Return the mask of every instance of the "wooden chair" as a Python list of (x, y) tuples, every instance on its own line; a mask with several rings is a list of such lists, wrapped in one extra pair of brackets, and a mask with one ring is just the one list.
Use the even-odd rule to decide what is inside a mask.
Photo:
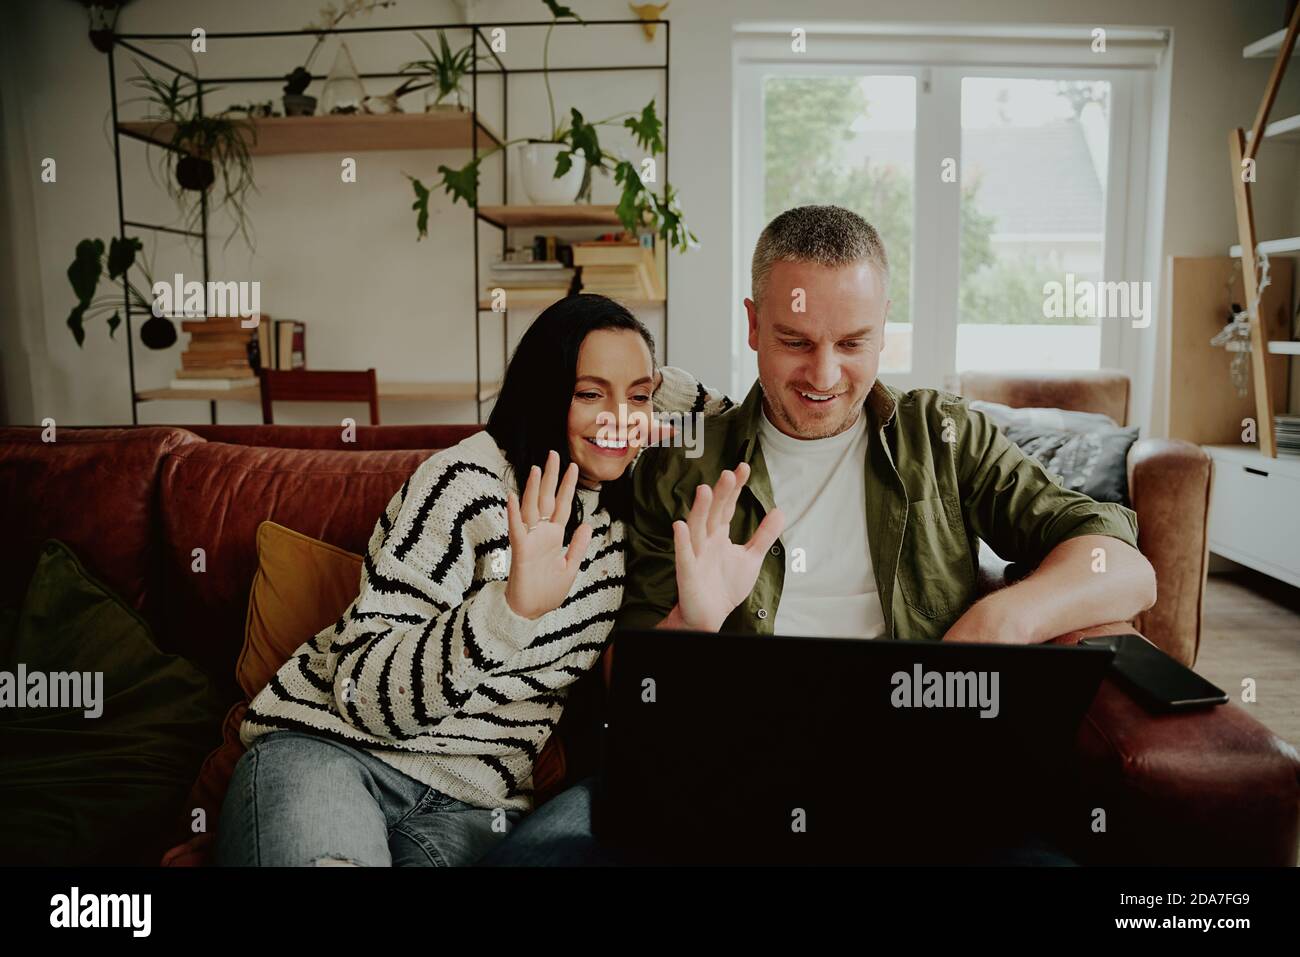
[(365, 402), (369, 405), (371, 425), (380, 425), (376, 370), (372, 368), (364, 371), (272, 370), (263, 368), (258, 370), (264, 424), (273, 424), (272, 402), (279, 401)]

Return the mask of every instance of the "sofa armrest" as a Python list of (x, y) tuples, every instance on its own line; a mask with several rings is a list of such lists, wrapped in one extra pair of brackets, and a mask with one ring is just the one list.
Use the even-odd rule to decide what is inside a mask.
[[(1139, 549), (1152, 565), (1157, 579), (1157, 600), (1152, 607), (1138, 614), (1126, 630), (1136, 630), (1176, 660), (1190, 667), (1196, 660), (1202, 626), (1208, 557), (1208, 513), (1213, 461), (1203, 449), (1188, 441), (1172, 439), (1141, 439), (1130, 448), (1127, 463), (1130, 504), (1137, 516)], [(1003, 561), (981, 540), (978, 553), (976, 597), (981, 597), (1013, 582), (1033, 570)]]
[[(1076, 751), (1080, 780), (1071, 814), (1078, 825), (1066, 839), (1081, 859), (1089, 863), (1184, 865), (1295, 866), (1300, 832), (1300, 754), (1235, 703), (1182, 714), (1152, 714), (1110, 677), (1104, 680), (1079, 730)], [(1073, 632), (1053, 640), (1053, 644), (1074, 644), (1087, 637), (1138, 632), (1129, 622), (1115, 622)], [(1096, 808), (1105, 811), (1105, 832), (1092, 830)]]
[(1140, 439), (1130, 449), (1127, 461), (1130, 502), (1137, 515), (1139, 549), (1156, 571), (1157, 599), (1154, 605), (1134, 618), (1136, 626), (1151, 642), (1178, 661), (1190, 667), (1196, 659), (1201, 631), (1208, 559), (1208, 514), (1213, 460), (1196, 444), (1176, 439)]
[[(1086, 804), (1088, 829), (1079, 844), (1081, 858), (1090, 863), (1220, 866), (1295, 866), (1300, 822), (1300, 755), (1235, 703), (1180, 715), (1151, 714), (1110, 678), (1105, 679), (1080, 728), (1077, 746), (1081, 777), (1080, 797)], [(1106, 832), (1092, 832), (1092, 807), (1106, 811)]]

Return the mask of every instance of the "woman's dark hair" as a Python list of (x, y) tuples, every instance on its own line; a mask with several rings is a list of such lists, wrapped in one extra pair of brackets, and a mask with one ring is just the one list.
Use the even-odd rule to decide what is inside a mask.
[[(626, 330), (638, 333), (648, 346), (652, 360), (655, 354), (654, 339), (645, 326), (622, 305), (604, 296), (584, 293), (563, 298), (544, 310), (522, 336), (511, 357), (498, 396), (486, 426), (510, 465), (521, 495), (533, 464), (543, 468), (550, 449), (559, 453), (561, 476), (570, 464), (567, 424), (577, 378), (576, 372), (580, 347), (588, 334), (601, 329)], [(615, 519), (627, 519), (631, 512), (631, 477), (626, 471), (618, 480), (602, 483), (599, 502)], [(581, 499), (576, 494), (564, 538), (566, 543), (584, 517)]]

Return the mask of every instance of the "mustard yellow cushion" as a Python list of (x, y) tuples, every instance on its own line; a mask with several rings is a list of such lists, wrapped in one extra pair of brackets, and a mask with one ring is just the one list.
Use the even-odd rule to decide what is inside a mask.
[(257, 530), (258, 569), (253, 580), (246, 621), (245, 640), (237, 665), (237, 681), (251, 701), (300, 645), (338, 619), (359, 593), (363, 557), (266, 520)]
[[(258, 568), (253, 581), (246, 622), (245, 642), (237, 664), (237, 680), (250, 702), (302, 643), (339, 619), (359, 593), (363, 557), (266, 520), (257, 531)], [(243, 749), (237, 737), (238, 719), (232, 724), (236, 732), (207, 761), (191, 795), (200, 807), (209, 802), (218, 808), (226, 790), (233, 767)], [(533, 768), (534, 801), (539, 806), (564, 788), (567, 761), (559, 735), (551, 735)], [(224, 748), (226, 760), (217, 759)]]

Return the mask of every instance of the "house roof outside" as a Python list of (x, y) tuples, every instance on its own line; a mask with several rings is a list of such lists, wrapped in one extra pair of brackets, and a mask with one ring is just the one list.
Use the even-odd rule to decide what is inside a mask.
[[(1057, 237), (1079, 234), (1080, 238), (1099, 238), (1104, 226), (1104, 191), (1080, 123), (1071, 121), (1046, 125), (973, 129), (963, 130), (963, 162), (969, 171), (983, 171), (978, 200), (980, 209), (996, 217), (995, 233), (1031, 237), (1049, 235)], [(913, 130), (884, 131), (872, 130), (849, 145), (846, 160), (855, 165), (865, 162), (913, 168)]]

